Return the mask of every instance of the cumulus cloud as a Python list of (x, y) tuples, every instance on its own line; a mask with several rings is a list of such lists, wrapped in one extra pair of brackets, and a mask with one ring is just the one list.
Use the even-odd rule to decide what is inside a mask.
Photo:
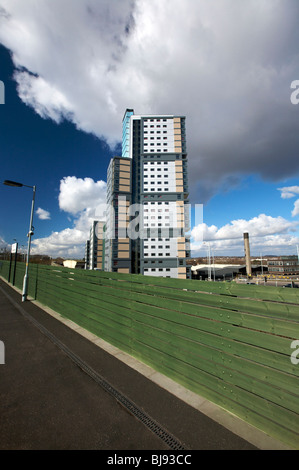
[(20, 97), (24, 103), (33, 107), (38, 114), (43, 118), (49, 118), (57, 123), (61, 122), (63, 118), (69, 118), (72, 114), (71, 110), (72, 108), (71, 103), (68, 102), (67, 98), (52, 85), (48, 83), (41, 77), (37, 77), (27, 72), (17, 72), (14, 76), (18, 84), (17, 89)]
[(253, 249), (261, 249), (270, 248), (275, 250), (296, 245), (299, 241), (299, 237), (295, 233), (298, 226), (298, 222), (291, 222), (282, 217), (271, 217), (261, 213), (260, 215), (249, 220), (241, 219), (235, 220), (219, 228), (215, 225), (209, 226), (205, 223), (199, 224), (191, 230), (192, 241), (191, 248), (193, 252), (193, 256), (208, 243), (216, 250), (228, 253), (234, 252), (238, 254), (242, 253), (244, 245), (243, 238), (244, 232), (248, 232), (250, 237), (250, 242)]
[[(283, 199), (287, 199), (292, 198), (299, 195), (299, 186), (288, 186), (290, 187), (286, 187), (278, 188), (279, 191), (281, 191), (281, 196)], [(297, 199), (294, 204), (294, 207), (292, 212), (292, 216), (294, 217), (298, 215), (299, 215), (299, 199)]]
[[(250, 237), (250, 251), (252, 256), (259, 256), (262, 254), (274, 255), (289, 254), (296, 254), (296, 247), (299, 243), (299, 237), (295, 235), (285, 234), (281, 234), (279, 235), (273, 235), (257, 237)], [(238, 239), (226, 240), (214, 240), (210, 242), (201, 243), (193, 242), (191, 243), (192, 257), (201, 256), (206, 256), (208, 247), (209, 244), (210, 248), (210, 252), (216, 255), (225, 253), (228, 257), (229, 255), (242, 256), (244, 253), (244, 242), (242, 237)]]
[(33, 253), (46, 253), (53, 257), (58, 256), (67, 257), (84, 257), (84, 251), (85, 243), (89, 236), (89, 231), (93, 220), (103, 220), (105, 216), (106, 204), (106, 183), (103, 181), (95, 181), (90, 178), (78, 178), (74, 176), (69, 176), (64, 178), (60, 182), (60, 190), (58, 198), (60, 209), (73, 217), (74, 219), (72, 228), (67, 228), (59, 232), (55, 231), (48, 237), (33, 240)]
[(192, 228), (191, 235), (195, 241), (206, 240), (204, 241), (217, 240), (229, 240), (236, 239), (243, 237), (243, 233), (246, 232), (250, 233), (250, 237), (266, 236), (275, 234), (286, 233), (290, 231), (295, 231), (298, 223), (289, 221), (282, 217), (272, 217), (262, 214), (249, 220), (241, 219), (235, 220), (219, 228), (216, 225), (208, 226), (204, 223)]
[(3, 249), (7, 247), (7, 243), (6, 242), (2, 236), (0, 236), (0, 249)]
[(59, 204), (60, 209), (73, 215), (75, 215), (85, 210), (86, 211), (94, 210), (105, 203), (106, 195), (106, 182), (100, 181), (95, 182), (92, 178), (87, 177), (83, 179), (73, 176), (69, 176), (62, 179), (60, 183)]
[(294, 208), (292, 212), (292, 216), (294, 217), (298, 215), (299, 215), (299, 199), (297, 199), (294, 204)]
[(39, 219), (44, 220), (49, 220), (51, 219), (50, 212), (47, 211), (39, 207), (36, 211), (36, 213)]
[(299, 186), (290, 186), (286, 187), (278, 188), (279, 191), (281, 191), (281, 197), (284, 199), (292, 198), (299, 194)]
[(33, 240), (32, 243), (33, 246), (32, 251), (33, 254), (47, 254), (53, 257), (78, 257), (80, 258), (84, 256), (84, 248), (86, 240), (88, 236), (88, 230), (83, 231), (79, 230), (75, 227), (73, 228), (68, 228), (63, 230), (59, 232), (53, 232), (50, 236), (43, 238)]
[(298, 147), (298, 108), (290, 102), (290, 84), (297, 78), (299, 31), (297, 25), (299, 6), (298, 0), (250, 0), (243, 2), (236, 0), (193, 1), (102, 0), (46, 0), (39, 2), (32, 0), (1, 0), (2, 10), (0, 17), (0, 42), (12, 51), (16, 68), (15, 77), (21, 99), (41, 116), (58, 122), (62, 119), (68, 119), (80, 129), (105, 139), (112, 147), (120, 140), (122, 115), (127, 107), (134, 108), (136, 113), (162, 113), (186, 115), (191, 196), (194, 202), (204, 202), (215, 193), (238, 185), (244, 175), (257, 173), (264, 179), (275, 181), (292, 176), (299, 172)]

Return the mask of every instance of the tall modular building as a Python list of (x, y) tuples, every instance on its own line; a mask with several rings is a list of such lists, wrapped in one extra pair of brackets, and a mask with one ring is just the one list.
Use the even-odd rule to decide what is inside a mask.
[(190, 221), (188, 191), (186, 133), (184, 116), (162, 115), (135, 115), (133, 109), (127, 109), (123, 117), (122, 136), (122, 156), (113, 158), (110, 162), (107, 174), (107, 201), (104, 269), (108, 271), (133, 273), (154, 276), (180, 278), (191, 278), (191, 273), (186, 261), (190, 254), (190, 242), (188, 234), (190, 230)]
[(127, 222), (131, 256), (131, 268), (130, 272), (147, 275), (182, 278), (190, 277), (190, 270), (186, 265), (186, 260), (190, 255), (190, 241), (188, 235), (190, 228), (190, 221), (188, 191), (187, 159), (185, 117), (169, 115), (135, 115), (133, 109), (127, 109), (123, 117), (122, 142), (122, 159), (126, 159), (131, 162), (131, 185), (129, 223)]

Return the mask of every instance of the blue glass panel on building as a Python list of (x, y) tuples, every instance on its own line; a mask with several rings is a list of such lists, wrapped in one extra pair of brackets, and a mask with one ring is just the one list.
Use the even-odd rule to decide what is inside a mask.
[(127, 110), (123, 119), (123, 123), (122, 142), (122, 157), (125, 158), (130, 158), (130, 117), (135, 114), (133, 110)]

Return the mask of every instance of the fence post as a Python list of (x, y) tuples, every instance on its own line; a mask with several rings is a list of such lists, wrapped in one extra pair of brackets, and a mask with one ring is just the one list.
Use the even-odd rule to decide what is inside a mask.
[(36, 274), (35, 285), (34, 300), (37, 300), (37, 293), (38, 277), (38, 264), (36, 264)]

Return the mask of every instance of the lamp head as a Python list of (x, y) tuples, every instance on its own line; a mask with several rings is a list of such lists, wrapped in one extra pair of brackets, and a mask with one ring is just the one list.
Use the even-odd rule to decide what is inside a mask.
[(22, 187), (23, 185), (24, 184), (8, 180), (6, 180), (2, 183), (5, 185), (17, 187)]

